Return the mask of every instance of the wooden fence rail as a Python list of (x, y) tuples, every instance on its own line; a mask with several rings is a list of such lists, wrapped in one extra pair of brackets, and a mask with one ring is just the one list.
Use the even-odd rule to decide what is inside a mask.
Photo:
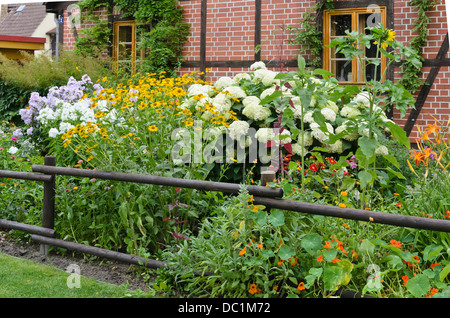
[[(136, 256), (61, 240), (56, 238), (56, 233), (54, 229), (55, 201), (55, 175), (91, 178), (166, 186), (190, 188), (206, 191), (217, 191), (225, 193), (238, 194), (242, 185), (228, 183), (196, 180), (192, 180), (146, 175), (80, 169), (55, 166), (55, 158), (47, 155), (43, 165), (32, 165), (32, 173), (11, 171), (0, 171), (0, 178), (9, 178), (40, 181), (44, 182), (43, 205), (42, 227), (29, 225), (11, 221), (0, 219), (0, 228), (21, 230), (32, 234), (31, 238), (45, 246), (53, 246), (62, 247), (71, 250), (132, 264), (139, 264), (151, 268), (157, 268), (169, 265), (161, 261), (146, 259)], [(249, 186), (245, 187), (254, 196), (255, 204), (265, 205), (267, 209), (278, 209), (296, 212), (378, 223), (389, 225), (444, 232), (450, 232), (450, 221), (425, 218), (363, 210), (335, 207), (282, 199), (283, 193), (281, 189), (262, 186)], [(273, 175), (263, 175), (262, 184), (273, 179)]]

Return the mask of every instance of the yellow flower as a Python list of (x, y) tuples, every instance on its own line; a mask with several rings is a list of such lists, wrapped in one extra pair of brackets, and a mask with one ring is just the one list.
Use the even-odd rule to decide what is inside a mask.
[(340, 202), (339, 207), (343, 208), (347, 207), (347, 204), (341, 203)]
[(342, 191), (341, 194), (343, 196), (347, 196), (348, 193), (346, 191)]
[(154, 125), (152, 125), (148, 127), (148, 130), (152, 132), (156, 132), (158, 129), (159, 128)]

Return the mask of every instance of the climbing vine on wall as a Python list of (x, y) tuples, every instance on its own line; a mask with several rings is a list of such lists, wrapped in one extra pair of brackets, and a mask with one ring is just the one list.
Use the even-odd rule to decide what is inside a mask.
[[(439, 0), (412, 0), (408, 3), (417, 11), (418, 15), (414, 23), (415, 23), (413, 30), (416, 34), (410, 42), (410, 48), (415, 52), (417, 57), (423, 61), (422, 55), (424, 47), (427, 41), (428, 35), (428, 24), (430, 19), (427, 14), (434, 8)], [(413, 62), (407, 59), (402, 63), (401, 68), (403, 75), (400, 81), (402, 85), (413, 93), (419, 89), (423, 85), (423, 81), (420, 78), (423, 73), (422, 69), (415, 66)]]
[[(140, 35), (139, 47), (136, 49), (146, 49), (147, 55), (141, 65), (141, 72), (157, 73), (164, 71), (170, 74), (174, 72), (180, 65), (182, 60), (184, 44), (186, 43), (190, 32), (190, 25), (183, 20), (183, 9), (176, 0), (117, 0), (113, 1), (97, 0), (84, 0), (77, 4), (87, 13), (82, 15), (84, 20), (94, 22), (95, 26), (91, 28), (83, 29), (82, 33), (77, 42), (77, 51), (81, 53), (90, 55), (97, 54), (99, 50), (103, 52), (112, 46), (112, 32), (111, 25), (106, 18), (101, 19), (99, 15), (94, 14), (95, 10), (101, 7), (105, 7), (108, 10), (104, 13), (110, 15), (113, 9), (121, 13), (122, 17), (135, 20), (139, 30), (137, 31)], [(151, 25), (151, 29), (145, 29), (143, 25)]]
[(314, 67), (320, 67), (322, 62), (321, 55), (323, 47), (323, 39), (321, 27), (317, 22), (317, 15), (321, 13), (325, 9), (334, 9), (334, 4), (332, 0), (324, 0), (320, 1), (317, 1), (310, 11), (307, 11), (303, 16), (303, 18), (297, 26), (289, 26), (288, 28), (293, 37), (289, 42), (292, 44), (300, 44), (300, 54), (304, 53), (308, 53), (313, 57), (308, 64)]

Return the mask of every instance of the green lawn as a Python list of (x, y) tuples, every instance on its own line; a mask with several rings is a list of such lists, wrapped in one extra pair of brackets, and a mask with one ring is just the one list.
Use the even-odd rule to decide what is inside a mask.
[[(144, 297), (144, 293), (140, 291), (129, 291), (124, 287), (97, 281), (91, 278), (79, 277), (79, 281), (68, 273), (62, 270), (46, 265), (36, 263), (26, 260), (16, 258), (2, 254), (0, 254), (0, 298), (79, 298)], [(74, 284), (79, 283), (79, 288), (68, 288), (68, 282)]]

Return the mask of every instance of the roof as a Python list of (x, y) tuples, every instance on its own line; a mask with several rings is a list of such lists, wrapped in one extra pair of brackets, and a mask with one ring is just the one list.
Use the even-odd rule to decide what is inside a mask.
[(8, 4), (8, 13), (4, 17), (0, 19), (0, 34), (4, 35), (25, 36), (31, 36), (47, 15), (45, 4), (44, 6), (42, 3), (17, 3), (13, 4)]
[(35, 37), (15, 36), (7, 35), (0, 35), (0, 41), (18, 42), (37, 43), (45, 43), (46, 41), (46, 39), (45, 38)]

